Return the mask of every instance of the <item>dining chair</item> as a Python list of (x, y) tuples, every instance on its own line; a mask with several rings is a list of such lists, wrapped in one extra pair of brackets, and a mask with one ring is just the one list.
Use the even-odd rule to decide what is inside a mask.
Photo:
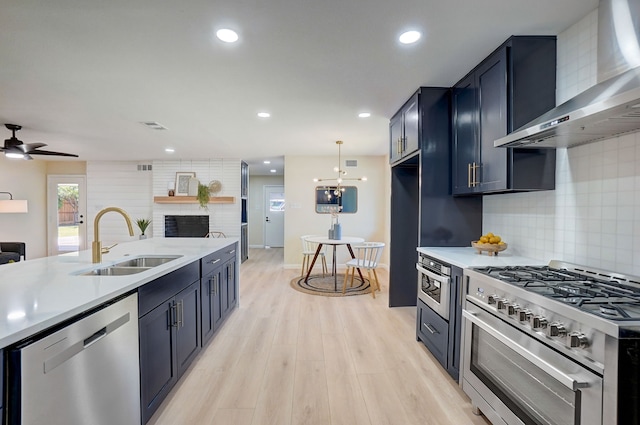
[[(304, 276), (308, 270), (310, 266), (311, 260), (315, 254), (318, 246), (318, 243), (308, 241), (307, 238), (315, 236), (316, 235), (305, 235), (301, 236), (302, 246), (303, 261), (302, 265), (301, 276)], [(326, 259), (324, 250), (325, 248), (323, 245), (323, 247), (318, 255), (322, 262), (322, 269), (323, 277), (325, 277), (325, 273), (327, 273), (327, 266)]]
[[(347, 279), (350, 274), (350, 286), (353, 287), (354, 275), (356, 269), (366, 269), (370, 285), (370, 291), (373, 298), (375, 298), (375, 290), (380, 291), (380, 285), (376, 271), (385, 243), (379, 242), (365, 242), (358, 245), (353, 246), (355, 257), (346, 263), (347, 270), (345, 276), (343, 284), (342, 293), (344, 294), (346, 290)], [(371, 279), (371, 272), (373, 272), (374, 280)]]
[(226, 238), (226, 236), (223, 232), (219, 231), (210, 231), (204, 236), (207, 238)]

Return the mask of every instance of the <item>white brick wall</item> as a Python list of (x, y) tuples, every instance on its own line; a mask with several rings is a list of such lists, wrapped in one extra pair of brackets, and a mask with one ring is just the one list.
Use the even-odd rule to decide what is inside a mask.
[[(557, 259), (640, 276), (640, 132), (569, 149), (557, 149), (556, 191), (484, 196), (483, 232), (491, 231), (501, 235), (507, 242), (511, 252), (547, 261)], [(558, 36), (557, 102), (561, 103), (596, 83), (597, 75), (596, 62), (597, 44), (595, 40), (597, 29), (597, 11), (595, 11)]]
[(153, 161), (153, 196), (167, 196), (169, 183), (175, 182), (176, 172), (195, 172), (198, 180), (203, 184), (208, 184), (213, 180), (218, 180), (223, 184), (218, 196), (235, 196), (235, 204), (210, 204), (207, 210), (200, 208), (199, 204), (153, 204), (153, 222), (157, 224), (153, 229), (153, 237), (164, 237), (164, 215), (209, 215), (209, 225), (211, 231), (223, 231), (227, 237), (240, 237), (241, 212), (240, 193), (240, 159), (210, 159), (203, 160)]
[[(240, 237), (240, 159), (209, 159), (207, 160), (193, 160), (130, 162), (120, 161), (88, 161), (87, 166), (87, 194), (88, 242), (93, 241), (93, 222), (96, 214), (105, 207), (114, 206), (123, 208), (134, 221), (139, 218), (152, 218), (152, 223), (146, 234), (150, 237), (164, 237), (164, 214), (187, 215), (209, 215), (210, 229), (222, 231), (229, 237)], [(175, 181), (175, 176), (177, 171), (193, 171), (202, 183), (207, 184), (213, 179), (222, 181), (222, 189), (218, 196), (235, 196), (236, 202), (232, 204), (210, 204), (207, 210), (201, 209), (198, 204), (159, 204), (153, 202), (153, 196), (168, 196), (167, 183)], [(100, 222), (100, 238), (104, 245), (132, 240), (123, 219), (119, 214), (111, 212), (104, 215)], [(152, 164), (152, 171), (138, 171), (138, 164)], [(139, 229), (134, 225), (135, 239), (140, 233)]]

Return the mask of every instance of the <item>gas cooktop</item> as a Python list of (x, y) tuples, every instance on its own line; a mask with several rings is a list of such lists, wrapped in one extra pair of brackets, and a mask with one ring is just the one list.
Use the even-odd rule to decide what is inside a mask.
[(474, 268), (477, 272), (522, 288), (530, 292), (542, 295), (562, 303), (571, 305), (586, 312), (611, 320), (640, 320), (640, 282), (632, 280), (625, 276), (613, 273), (580, 269), (566, 263), (553, 261), (547, 266), (515, 266)]

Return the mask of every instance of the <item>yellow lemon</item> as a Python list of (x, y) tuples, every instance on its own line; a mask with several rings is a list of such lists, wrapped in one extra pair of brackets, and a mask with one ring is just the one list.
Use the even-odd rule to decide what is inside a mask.
[(494, 235), (494, 238), (498, 241), (495, 243), (499, 243), (501, 241), (501, 237), (497, 235)]
[(493, 237), (494, 235), (494, 234), (490, 232), (485, 235), (485, 236), (489, 238)]
[(504, 241), (501, 241), (497, 244), (502, 245), (506, 245)]
[(489, 238), (485, 237), (487, 236), (482, 236), (481, 238), (480, 236), (479, 242), (484, 244), (485, 243), (489, 243)]
[(494, 236), (495, 237), (490, 237), (489, 239), (489, 243), (493, 244), (497, 244), (499, 243), (499, 239)]

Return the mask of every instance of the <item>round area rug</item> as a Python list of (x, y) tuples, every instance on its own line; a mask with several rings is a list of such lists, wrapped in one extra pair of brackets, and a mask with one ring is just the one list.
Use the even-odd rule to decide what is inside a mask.
[(337, 292), (334, 288), (334, 276), (326, 273), (324, 278), (321, 274), (311, 274), (307, 282), (304, 281), (304, 276), (294, 278), (290, 283), (291, 287), (301, 292), (314, 295), (318, 295), (336, 297), (369, 294), (370, 286), (368, 279), (364, 278), (364, 282), (356, 275), (354, 278), (353, 287), (349, 286), (348, 280), (345, 294), (342, 294), (342, 288), (345, 274), (337, 274)]

